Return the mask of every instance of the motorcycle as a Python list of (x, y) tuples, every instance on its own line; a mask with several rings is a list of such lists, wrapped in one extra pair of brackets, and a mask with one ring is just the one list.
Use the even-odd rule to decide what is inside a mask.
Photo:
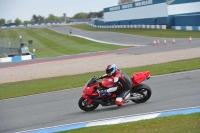
[[(84, 111), (92, 111), (96, 109), (99, 105), (100, 104), (103, 106), (107, 106), (116, 105), (115, 102), (116, 97), (118, 96), (120, 91), (122, 88), (121, 84), (118, 85), (117, 90), (117, 91), (110, 93), (103, 94), (101, 95), (99, 90), (103, 89), (107, 89), (111, 87), (114, 83), (113, 79), (108, 77), (109, 78), (105, 78), (101, 81), (99, 81), (99, 78), (94, 76), (94, 77), (89, 80), (85, 85), (83, 91), (82, 97), (79, 99), (78, 104), (81, 110), (82, 109)], [(144, 80), (148, 80), (150, 77), (150, 71), (146, 71), (144, 72), (136, 72), (130, 77), (132, 81), (133, 82), (131, 91), (130, 92), (130, 97), (124, 102), (126, 103), (130, 100), (135, 103), (137, 103), (137, 104), (146, 102), (151, 96), (152, 92), (150, 87), (148, 85), (140, 83), (144, 81)]]

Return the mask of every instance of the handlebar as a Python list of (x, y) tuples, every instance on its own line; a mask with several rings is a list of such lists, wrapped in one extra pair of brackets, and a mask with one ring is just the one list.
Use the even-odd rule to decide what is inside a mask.
[(97, 76), (92, 77), (95, 78), (97, 80), (101, 79), (103, 77), (101, 76), (97, 77)]

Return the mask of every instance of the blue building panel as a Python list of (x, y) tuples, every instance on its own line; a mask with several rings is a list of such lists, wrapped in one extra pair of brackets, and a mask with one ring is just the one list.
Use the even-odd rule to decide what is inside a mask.
[(139, 19), (133, 20), (131, 21), (133, 25), (139, 25), (137, 24), (141, 25), (139, 24), (144, 25), (151, 25), (155, 24), (155, 20), (152, 18), (149, 18), (145, 19)]
[(171, 26), (200, 26), (200, 12), (194, 12), (196, 13), (191, 13), (176, 15), (169, 15), (168, 18), (168, 24)]
[(157, 18), (157, 20), (156, 24), (161, 25), (167, 25), (168, 23), (168, 17), (161, 17)]
[(196, 14), (192, 15), (194, 14), (190, 15), (186, 15), (180, 16), (174, 16), (174, 25), (179, 26), (200, 26), (200, 14), (194, 15)]
[(97, 20), (94, 21), (94, 24), (97, 25), (167, 25), (167, 17), (162, 17), (158, 18), (151, 18), (141, 19), (129, 20), (115, 21), (105, 22)]

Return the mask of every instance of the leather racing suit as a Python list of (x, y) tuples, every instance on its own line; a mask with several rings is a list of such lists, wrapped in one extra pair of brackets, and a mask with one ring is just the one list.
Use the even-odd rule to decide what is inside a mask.
[(122, 70), (117, 69), (115, 74), (111, 76), (109, 76), (106, 74), (100, 77), (101, 79), (104, 78), (108, 77), (113, 78), (114, 83), (113, 86), (112, 86), (108, 89), (103, 91), (103, 93), (109, 93), (114, 92), (116, 91), (119, 84), (123, 85), (122, 86), (122, 88), (119, 93), (120, 93), (118, 97), (116, 98), (115, 103), (119, 106), (121, 106), (125, 101), (126, 100), (130, 97), (130, 91), (132, 88), (132, 81), (126, 74), (121, 71)]

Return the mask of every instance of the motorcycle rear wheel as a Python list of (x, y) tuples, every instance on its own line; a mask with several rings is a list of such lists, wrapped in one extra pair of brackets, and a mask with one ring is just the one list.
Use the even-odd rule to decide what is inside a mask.
[(78, 104), (80, 109), (82, 109), (84, 111), (92, 111), (96, 109), (99, 105), (99, 103), (93, 102), (92, 101), (91, 105), (86, 104), (89, 103), (86, 101), (88, 100), (82, 97), (79, 99), (79, 100)]
[(133, 92), (131, 93), (136, 93), (141, 95), (143, 97), (141, 99), (133, 100), (132, 101), (138, 104), (141, 103), (143, 103), (147, 101), (151, 96), (152, 92), (149, 86), (141, 84), (141, 85), (138, 89), (137, 87), (137, 92)]

